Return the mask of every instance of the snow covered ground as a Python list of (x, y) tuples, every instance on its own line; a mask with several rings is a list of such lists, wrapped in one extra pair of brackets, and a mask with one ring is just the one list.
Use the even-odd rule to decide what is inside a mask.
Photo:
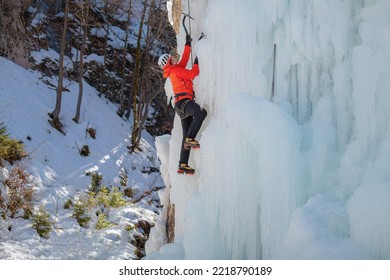
[[(16, 164), (23, 167), (31, 174), (36, 192), (34, 204), (38, 209), (41, 204), (49, 211), (54, 222), (54, 227), (48, 239), (41, 238), (32, 227), (31, 221), (20, 218), (4, 220), (0, 218), (0, 259), (125, 259), (136, 258), (134, 246), (130, 244), (132, 231), (125, 227), (136, 225), (141, 219), (153, 225), (160, 211), (158, 194), (153, 191), (164, 186), (159, 172), (149, 172), (159, 168), (160, 163), (157, 157), (153, 138), (145, 132), (141, 143), (143, 152), (129, 155), (127, 147), (129, 144), (130, 122), (120, 119), (116, 113), (116, 107), (97, 96), (97, 92), (85, 82), (80, 122), (76, 124), (72, 120), (75, 114), (78, 91), (77, 83), (64, 81), (69, 92), (64, 92), (60, 119), (64, 126), (65, 136), (50, 126), (48, 113), (54, 109), (56, 93), (40, 80), (40, 73), (26, 70), (5, 59), (0, 57), (0, 119), (6, 126), (11, 137), (23, 140), (28, 157)], [(127, 185), (121, 188), (132, 188), (134, 196), (128, 201), (136, 201), (128, 206), (108, 209), (108, 220), (116, 225), (100, 231), (94, 228), (97, 218), (93, 214), (89, 229), (80, 226), (72, 215), (74, 211), (63, 208), (67, 200), (74, 200), (91, 187), (91, 177), (85, 175), (89, 172), (102, 174), (102, 185), (120, 187), (120, 176), (126, 173), (128, 177)], [(88, 144), (91, 154), (85, 158), (79, 155), (79, 148)], [(14, 168), (8, 164), (7, 168), (0, 168), (1, 181), (7, 177), (7, 170)], [(92, 139), (86, 132), (87, 127), (96, 129), (96, 139)]]

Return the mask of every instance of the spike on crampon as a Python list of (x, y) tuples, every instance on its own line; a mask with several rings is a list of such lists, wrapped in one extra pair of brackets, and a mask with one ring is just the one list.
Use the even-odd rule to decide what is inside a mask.
[(191, 172), (180, 170), (179, 170), (176, 172), (180, 175), (188, 175), (193, 176), (195, 173), (195, 171)]

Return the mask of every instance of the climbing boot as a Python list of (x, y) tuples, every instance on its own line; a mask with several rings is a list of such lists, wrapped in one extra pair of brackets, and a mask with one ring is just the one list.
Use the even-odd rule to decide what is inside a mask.
[(177, 173), (179, 174), (183, 174), (192, 175), (195, 173), (195, 170), (189, 166), (190, 165), (184, 163), (180, 163), (178, 169)]
[(184, 149), (188, 150), (189, 149), (200, 149), (200, 146), (198, 141), (193, 138), (189, 138), (187, 137), (184, 142)]

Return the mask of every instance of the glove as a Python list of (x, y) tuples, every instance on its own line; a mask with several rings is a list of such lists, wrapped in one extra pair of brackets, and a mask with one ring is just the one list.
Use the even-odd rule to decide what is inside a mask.
[(198, 64), (198, 57), (196, 56), (194, 60), (194, 64)]
[(185, 45), (191, 46), (192, 39), (190, 35), (188, 33), (186, 36), (186, 44)]

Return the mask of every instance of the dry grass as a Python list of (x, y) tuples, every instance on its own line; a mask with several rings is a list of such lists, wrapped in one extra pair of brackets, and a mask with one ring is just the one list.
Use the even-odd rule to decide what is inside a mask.
[(33, 208), (33, 198), (35, 192), (33, 186), (30, 181), (30, 175), (25, 171), (26, 170), (18, 165), (11, 170), (7, 179), (2, 183), (7, 187), (8, 197), (5, 202), (6, 209), (7, 215), (8, 213), (12, 219), (20, 210), (23, 210), (23, 217), (28, 218), (31, 216)]

